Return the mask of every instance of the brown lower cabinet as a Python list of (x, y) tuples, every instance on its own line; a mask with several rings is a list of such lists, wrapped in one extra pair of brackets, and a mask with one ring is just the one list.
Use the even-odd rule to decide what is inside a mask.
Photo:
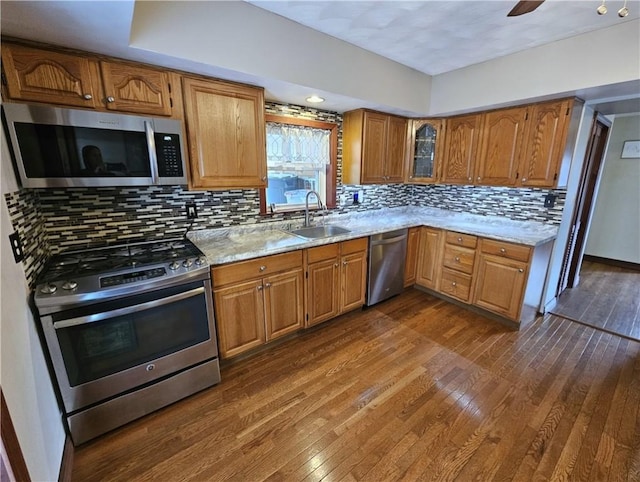
[(218, 331), (220, 354), (221, 358), (230, 358), (282, 336), (302, 328), (304, 316), (302, 251), (287, 253), (219, 266), (212, 268), (214, 305)]
[(407, 246), (405, 264), (404, 286), (407, 287), (415, 284), (417, 272), (417, 268), (418, 254), (420, 246), (420, 227), (413, 227), (408, 229)]
[(416, 280), (416, 284), (462, 302), (471, 304), (516, 322), (520, 321), (533, 253), (532, 247), (433, 228), (421, 227)]
[(307, 318), (305, 325), (312, 326), (337, 316), (348, 311), (362, 307), (365, 301), (368, 239), (363, 238), (306, 249), (306, 255), (307, 276), (306, 283)]

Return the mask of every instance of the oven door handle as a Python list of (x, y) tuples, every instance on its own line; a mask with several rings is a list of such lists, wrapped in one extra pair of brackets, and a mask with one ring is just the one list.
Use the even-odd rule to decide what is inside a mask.
[(132, 306), (121, 308), (106, 312), (98, 313), (86, 316), (71, 318), (53, 323), (56, 330), (95, 322), (130, 314), (158, 307), (204, 294), (206, 288), (200, 287), (188, 291), (159, 299)]

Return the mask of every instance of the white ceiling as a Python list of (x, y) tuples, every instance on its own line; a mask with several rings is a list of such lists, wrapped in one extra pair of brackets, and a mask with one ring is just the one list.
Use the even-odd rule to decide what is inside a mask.
[(597, 16), (596, 9), (600, 4), (600, 0), (583, 0), (577, 1), (547, 0), (533, 12), (516, 17), (506, 17), (518, 0), (484, 0), (360, 1), (278, 1), (246, 0), (252, 4), (430, 75), (435, 75), (489, 60), (533, 47), (581, 34), (640, 17), (640, 4), (638, 0), (628, 2), (629, 15), (621, 20), (616, 11), (623, 6), (623, 1), (608, 0), (609, 13)]
[[(582, 33), (603, 28), (640, 17), (640, 0), (628, 1), (630, 15), (622, 20), (615, 12), (623, 5), (623, 0), (607, 0), (608, 14), (600, 17), (595, 10), (602, 0), (582, 0), (578, 1), (548, 0), (534, 12), (520, 17), (507, 18), (506, 14), (517, 0), (338, 1), (251, 1), (250, 3), (430, 75), (441, 73)], [(28, 39), (239, 81), (263, 85), (274, 101), (295, 102), (308, 88), (270, 79), (256, 79), (244, 74), (140, 49), (130, 48), (129, 39), (135, 1), (131, 0), (109, 1), (96, 0), (64, 1), (25, 1), (1, 0), (0, 5), (0, 28), (3, 35)], [(336, 104), (322, 107), (340, 111), (358, 107), (356, 99), (340, 98)]]

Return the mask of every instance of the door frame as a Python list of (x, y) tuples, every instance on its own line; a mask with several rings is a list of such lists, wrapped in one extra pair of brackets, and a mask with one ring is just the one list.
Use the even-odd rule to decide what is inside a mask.
[(573, 288), (579, 284), (579, 271), (581, 267), (587, 238), (587, 234), (591, 221), (593, 209), (596, 200), (598, 184), (600, 178), (612, 123), (598, 111), (594, 112), (586, 154), (586, 158), (582, 168), (577, 195), (576, 204), (572, 217), (569, 237), (565, 250), (562, 268), (556, 292), (556, 297), (568, 287)]

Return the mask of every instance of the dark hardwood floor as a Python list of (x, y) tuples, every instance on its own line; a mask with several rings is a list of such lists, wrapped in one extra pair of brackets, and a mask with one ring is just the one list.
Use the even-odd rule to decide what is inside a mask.
[(262, 353), (224, 367), (222, 383), (76, 449), (73, 480), (252, 481), (353, 480), (516, 481), (553, 480), (640, 481), (640, 343), (550, 315), (530, 323), (516, 331), (416, 290), (412, 290), (364, 311), (348, 314)]
[(640, 271), (589, 261), (584, 261), (580, 273), (580, 284), (575, 288), (565, 290), (558, 299), (558, 303), (552, 311), (554, 314), (633, 339), (640, 340)]

